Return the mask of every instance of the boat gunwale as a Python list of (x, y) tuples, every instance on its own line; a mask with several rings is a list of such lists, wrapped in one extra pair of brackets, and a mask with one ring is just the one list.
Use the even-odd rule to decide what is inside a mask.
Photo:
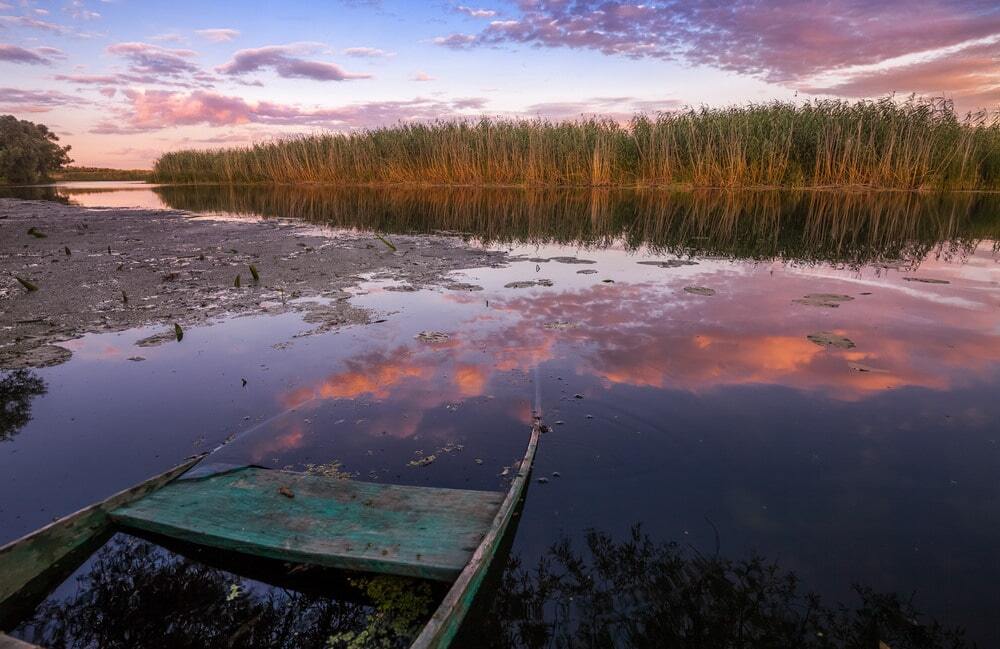
[(411, 645), (409, 649), (435, 649), (448, 647), (458, 631), (464, 618), (472, 606), (466, 595), (474, 597), (481, 584), (513, 517), (515, 510), (525, 491), (531, 471), (541, 431), (541, 422), (535, 419), (527, 449), (505, 498), (493, 520), (490, 529), (484, 537), (466, 566), (452, 585), (432, 616)]

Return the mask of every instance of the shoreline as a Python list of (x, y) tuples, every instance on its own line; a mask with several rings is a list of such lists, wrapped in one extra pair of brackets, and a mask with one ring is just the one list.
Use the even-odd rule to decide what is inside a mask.
[[(311, 327), (305, 334), (372, 322), (372, 314), (349, 304), (349, 291), (365, 279), (359, 276), (378, 273), (416, 287), (434, 285), (461, 290), (461, 286), (444, 277), (450, 271), (505, 263), (506, 254), (469, 247), (458, 236), (393, 236), (394, 251), (374, 237), (358, 233), (323, 234), (316, 226), (279, 219), (254, 221), (214, 220), (180, 210), (162, 210), (87, 208), (48, 202), (0, 198), (0, 369), (52, 366), (69, 360), (71, 352), (58, 344), (90, 333), (111, 332), (159, 324), (164, 329), (151, 344), (173, 340), (173, 325), (196, 326), (224, 317), (299, 312)], [(38, 289), (29, 291), (16, 277), (27, 280)], [(260, 275), (259, 283), (252, 278), (251, 263)], [(241, 287), (233, 286), (239, 274)]]

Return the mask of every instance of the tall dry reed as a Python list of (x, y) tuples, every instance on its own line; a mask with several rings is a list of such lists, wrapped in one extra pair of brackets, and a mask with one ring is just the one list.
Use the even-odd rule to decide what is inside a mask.
[(798, 104), (784, 102), (636, 116), (627, 124), (597, 118), (563, 122), (493, 119), (405, 124), (345, 134), (326, 134), (291, 138), (228, 149), (179, 151), (163, 155), (153, 168), (156, 181), (175, 183), (285, 183), (564, 186), (833, 187), (851, 186), (902, 189), (1000, 189), (1000, 120), (984, 113), (958, 117), (949, 101), (911, 98), (903, 102), (887, 99), (852, 102), (820, 100)]

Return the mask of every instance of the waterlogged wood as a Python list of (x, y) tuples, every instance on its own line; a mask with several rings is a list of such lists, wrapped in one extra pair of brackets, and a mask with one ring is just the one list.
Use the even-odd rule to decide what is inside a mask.
[(533, 428), (525, 456), (502, 504), (494, 517), (489, 530), (472, 557), (410, 649), (444, 649), (449, 646), (457, 634), (466, 615), (470, 609), (520, 501), (525, 494), (542, 426), (536, 422)]
[(182, 541), (276, 559), (345, 569), (451, 581), (460, 575), (489, 531), (504, 498), (504, 493), (376, 484), (250, 467), (197, 479), (181, 479), (143, 499), (112, 513), (112, 518), (122, 526), (175, 538)]
[[(180, 475), (200, 460), (202, 456), (196, 456), (175, 467), (136, 486), (118, 493), (101, 502), (64, 517), (26, 536), (0, 547), (0, 609), (34, 581), (60, 567), (60, 563), (96, 538), (108, 532), (110, 528), (109, 512), (150, 494)], [(32, 584), (32, 590), (37, 590), (36, 584)]]

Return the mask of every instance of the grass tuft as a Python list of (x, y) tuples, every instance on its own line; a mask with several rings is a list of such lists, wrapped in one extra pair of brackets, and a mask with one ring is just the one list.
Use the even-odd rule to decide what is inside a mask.
[(959, 118), (949, 100), (889, 97), (874, 101), (815, 100), (803, 103), (778, 102), (635, 116), (628, 124), (596, 118), (565, 122), (493, 119), (404, 124), (345, 134), (324, 134), (290, 138), (229, 149), (176, 151), (159, 157), (153, 172), (154, 181), (174, 183), (321, 183), (347, 185), (404, 184), (496, 186), (615, 186), (778, 187), (808, 188), (848, 186), (901, 189), (1000, 189), (1000, 117), (983, 112)]

